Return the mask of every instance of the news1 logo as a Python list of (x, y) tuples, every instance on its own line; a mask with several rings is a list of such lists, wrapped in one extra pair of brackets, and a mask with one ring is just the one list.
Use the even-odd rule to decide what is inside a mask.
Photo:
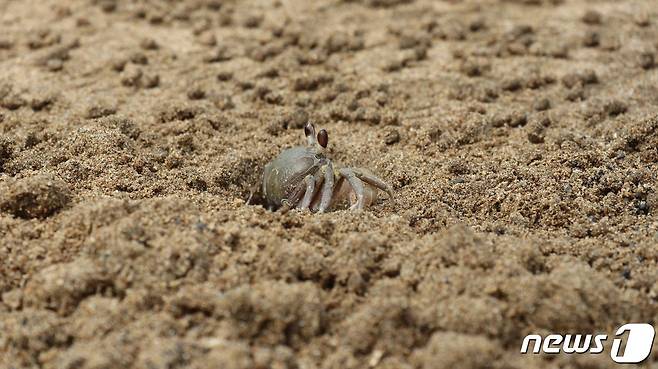
[[(521, 353), (526, 355), (532, 341), (533, 344), (532, 353), (537, 354), (541, 352), (548, 354), (558, 354), (562, 352), (566, 354), (580, 354), (584, 353), (599, 354), (604, 351), (604, 347), (603, 343), (609, 338), (604, 334), (593, 335), (589, 334), (585, 335), (571, 335), (551, 334), (543, 338), (539, 335), (530, 334), (524, 338), (521, 348)], [(622, 325), (616, 332), (612, 344), (610, 355), (613, 361), (617, 363), (639, 363), (647, 359), (651, 352), (655, 335), (655, 331), (652, 325), (644, 323), (630, 323)], [(622, 336), (628, 331), (628, 336), (625, 340), (625, 348), (621, 354), (623, 340)]]

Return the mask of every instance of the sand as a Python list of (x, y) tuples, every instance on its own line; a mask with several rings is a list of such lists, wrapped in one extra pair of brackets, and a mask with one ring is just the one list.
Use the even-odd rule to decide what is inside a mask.
[[(495, 1), (366, 0), (140, 1), (118, 0), (8, 1), (0, 1), (0, 368), (602, 368), (614, 366), (608, 355), (522, 355), (518, 352), (525, 334), (612, 332), (623, 323), (658, 320), (658, 177), (658, 9), (652, 1), (503, 0)], [(381, 198), (364, 212), (337, 210), (329, 213), (275, 212), (245, 202), (267, 162), (284, 149), (304, 143), (302, 126), (308, 119), (329, 132), (329, 154), (336, 164), (366, 168), (392, 184), (395, 199)], [(656, 348), (648, 362), (658, 362)]]

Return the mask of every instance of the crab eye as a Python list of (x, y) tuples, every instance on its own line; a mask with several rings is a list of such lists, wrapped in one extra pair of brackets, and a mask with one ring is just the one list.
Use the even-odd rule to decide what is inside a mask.
[(324, 129), (323, 129), (318, 133), (317, 138), (319, 145), (323, 147), (324, 148), (326, 148), (328, 144), (328, 134), (326, 130)]
[(314, 135), (314, 131), (315, 132), (313, 125), (309, 122), (305, 124), (304, 129), (305, 136), (308, 137)]

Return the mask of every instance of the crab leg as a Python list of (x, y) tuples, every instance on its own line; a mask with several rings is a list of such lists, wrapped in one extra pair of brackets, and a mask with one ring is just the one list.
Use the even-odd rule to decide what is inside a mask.
[(295, 187), (292, 193), (289, 197), (282, 200), (282, 206), (288, 208), (288, 209), (296, 207), (296, 204), (298, 204), (304, 194), (305, 188), (304, 184), (306, 183), (302, 182)]
[(363, 181), (387, 193), (388, 197), (393, 199), (393, 191), (391, 187), (386, 183), (378, 177), (372, 174), (363, 171), (359, 169), (352, 169), (356, 176)]
[(310, 205), (314, 195), (315, 191), (316, 181), (313, 175), (310, 174), (305, 177), (304, 181), (306, 184), (306, 189), (303, 197), (301, 201), (297, 206), (297, 208), (302, 209), (308, 209)]
[(365, 191), (363, 183), (357, 176), (352, 169), (348, 168), (343, 168), (338, 171), (349, 183), (353, 190), (358, 200), (350, 207), (350, 210), (359, 209), (363, 209), (364, 205), (364, 201)]
[(324, 174), (324, 182), (321, 191), (320, 206), (319, 204), (318, 212), (321, 213), (325, 212), (329, 208), (333, 196), (334, 184), (334, 172), (332, 164), (330, 160), (326, 165), (321, 168), (321, 170)]

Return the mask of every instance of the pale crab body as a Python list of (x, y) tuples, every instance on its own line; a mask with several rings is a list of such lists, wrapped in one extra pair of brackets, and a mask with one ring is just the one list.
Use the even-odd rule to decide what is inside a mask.
[(384, 191), (392, 198), (392, 189), (382, 180), (366, 170), (358, 168), (335, 168), (331, 160), (325, 155), (328, 138), (327, 132), (323, 129), (316, 136), (315, 127), (311, 124), (307, 124), (304, 129), (307, 140), (307, 146), (300, 146), (287, 149), (283, 151), (272, 161), (265, 166), (263, 174), (262, 191), (266, 206), (272, 210), (283, 207), (305, 209), (320, 212), (324, 212), (346, 202), (350, 204), (350, 209), (361, 209), (376, 201), (378, 190)]

